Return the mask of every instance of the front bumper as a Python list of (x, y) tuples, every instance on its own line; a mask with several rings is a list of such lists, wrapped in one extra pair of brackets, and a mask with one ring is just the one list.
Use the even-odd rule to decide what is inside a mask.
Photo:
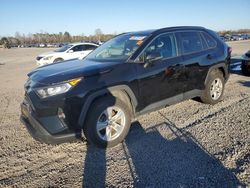
[[(75, 141), (81, 139), (81, 131), (76, 132), (76, 131), (69, 130), (67, 126), (64, 126), (62, 122), (60, 121), (58, 117), (54, 116), (41, 118), (36, 117), (36, 116), (31, 106), (33, 106), (25, 99), (21, 105), (21, 118), (20, 116), (21, 121), (26, 127), (33, 138), (43, 143), (54, 144), (59, 144), (59, 143)], [(50, 125), (51, 129), (49, 131), (48, 128)]]

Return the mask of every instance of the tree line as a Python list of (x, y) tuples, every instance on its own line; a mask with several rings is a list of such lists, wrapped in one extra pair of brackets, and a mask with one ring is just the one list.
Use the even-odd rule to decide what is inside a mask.
[[(85, 36), (84, 34), (80, 35), (71, 35), (69, 32), (65, 31), (66, 32), (53, 33), (51, 34), (46, 32), (42, 32), (33, 34), (27, 34), (27, 35), (16, 32), (14, 38), (13, 36), (9, 37), (2, 37), (0, 41), (0, 45), (2, 45), (6, 48), (13, 46), (29, 45), (34, 44), (48, 44), (67, 43), (71, 42), (90, 41), (105, 41), (115, 36), (117, 34), (102, 34), (104, 33), (100, 29), (96, 29), (93, 35), (91, 35)], [(224, 36), (224, 35), (243, 34), (250, 34), (250, 29), (240, 29), (238, 30), (227, 30), (219, 31), (218, 34)]]
[(6, 48), (8, 48), (12, 46), (18, 46), (36, 44), (49, 44), (68, 43), (72, 42), (89, 41), (104, 41), (108, 40), (117, 34), (113, 33), (115, 34), (102, 34), (104, 33), (100, 29), (96, 29), (94, 34), (92, 35), (85, 36), (84, 34), (80, 35), (71, 35), (68, 31), (56, 33), (50, 33), (44, 32), (32, 34), (31, 33), (26, 35), (25, 34), (21, 34), (18, 32), (16, 32), (14, 38), (13, 36), (9, 37), (2, 37), (0, 41), (0, 45), (2, 45)]

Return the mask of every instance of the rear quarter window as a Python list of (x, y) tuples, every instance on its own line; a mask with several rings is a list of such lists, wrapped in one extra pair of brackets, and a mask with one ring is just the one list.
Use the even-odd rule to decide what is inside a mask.
[(217, 43), (215, 39), (207, 33), (203, 32), (202, 31), (202, 35), (209, 49), (210, 48), (215, 48), (217, 45)]
[(186, 32), (179, 32), (180, 42), (182, 50), (182, 53), (185, 54), (193, 53), (198, 52), (203, 50), (203, 46), (200, 34), (198, 32), (192, 31), (188, 31)]

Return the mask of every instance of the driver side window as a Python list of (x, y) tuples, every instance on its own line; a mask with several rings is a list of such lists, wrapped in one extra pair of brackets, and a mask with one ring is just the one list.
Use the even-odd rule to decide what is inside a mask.
[(146, 58), (150, 55), (155, 54), (159, 54), (163, 60), (164, 59), (167, 58), (171, 58), (177, 56), (176, 47), (175, 38), (174, 34), (170, 33), (172, 34), (165, 34), (161, 35), (153, 40), (148, 47), (147, 46), (143, 53), (139, 58), (139, 60), (145, 62)]

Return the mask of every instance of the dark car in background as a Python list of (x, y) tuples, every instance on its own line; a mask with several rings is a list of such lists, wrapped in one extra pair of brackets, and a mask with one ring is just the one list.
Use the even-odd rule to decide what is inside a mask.
[(21, 119), (33, 137), (42, 142), (51, 143), (59, 143), (86, 136), (87, 141), (100, 147), (111, 147), (123, 141), (129, 131), (132, 120), (138, 116), (195, 97), (199, 97), (203, 103), (216, 104), (222, 99), (225, 84), (229, 77), (229, 69), (231, 50), (213, 31), (200, 27), (171, 27), (163, 29), (124, 33), (106, 42), (82, 60), (73, 60), (49, 65), (36, 69), (28, 74), (29, 78), (25, 84), (25, 97), (21, 107)]
[(249, 76), (250, 76), (250, 50), (244, 54), (242, 58), (241, 69), (243, 74)]

